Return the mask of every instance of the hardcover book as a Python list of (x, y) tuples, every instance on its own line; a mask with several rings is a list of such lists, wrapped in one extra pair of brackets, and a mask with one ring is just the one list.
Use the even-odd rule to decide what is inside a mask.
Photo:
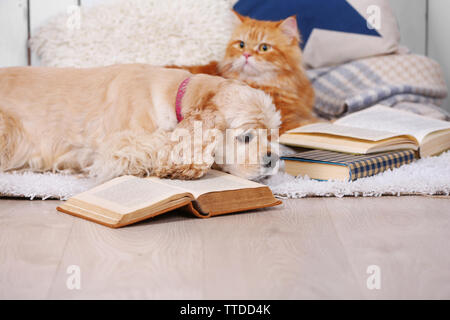
[(313, 179), (322, 180), (334, 180), (353, 181), (357, 179), (377, 174), (389, 169), (396, 168), (413, 161), (415, 157), (415, 152), (411, 150), (365, 155), (354, 155), (323, 150), (311, 150), (280, 158), (285, 160), (285, 171), (290, 174), (296, 176), (307, 176)]
[(438, 154), (450, 148), (450, 122), (430, 118), (403, 111), (396, 110), (385, 106), (377, 105), (375, 106), (346, 116), (332, 123), (317, 123), (304, 126), (289, 131), (280, 136), (280, 142), (287, 145), (357, 154), (367, 154), (397, 150), (418, 150), (421, 158)]
[(121, 227), (180, 208), (188, 211), (195, 216), (203, 218), (230, 213), (238, 212), (279, 205), (281, 201), (277, 200), (267, 186), (212, 169), (207, 175), (200, 179), (187, 181), (183, 180), (160, 179), (155, 177), (143, 178), (132, 176), (123, 176), (112, 180), (83, 193), (77, 195), (69, 199), (57, 208), (57, 210), (66, 213), (105, 225), (114, 228)]

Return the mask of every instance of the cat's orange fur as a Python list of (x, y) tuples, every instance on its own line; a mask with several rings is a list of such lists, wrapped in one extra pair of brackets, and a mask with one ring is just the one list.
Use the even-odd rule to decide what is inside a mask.
[[(181, 67), (177, 66), (169, 66), (173, 68), (183, 68), (195, 74), (202, 73), (221, 76), (227, 78), (242, 80), (254, 88), (261, 89), (272, 96), (274, 103), (282, 116), (282, 124), (280, 128), (280, 134), (286, 131), (307, 123), (315, 122), (318, 120), (312, 113), (315, 97), (313, 88), (303, 69), (302, 62), (302, 53), (299, 45), (300, 37), (295, 16), (277, 22), (256, 20), (236, 14), (240, 21), (234, 31), (227, 47), (224, 59), (220, 62), (214, 61), (206, 65)], [(241, 40), (245, 45), (241, 49)], [(267, 51), (264, 50), (265, 43)]]

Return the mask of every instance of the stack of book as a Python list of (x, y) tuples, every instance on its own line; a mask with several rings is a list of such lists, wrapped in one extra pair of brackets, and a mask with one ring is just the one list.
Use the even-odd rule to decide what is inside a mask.
[(285, 162), (285, 168), (286, 172), (295, 176), (301, 175), (320, 180), (343, 180), (352, 181), (356, 179), (373, 175), (412, 162), (416, 158), (436, 155), (450, 148), (450, 122), (429, 118), (379, 105), (363, 110), (344, 117), (332, 123), (317, 123), (304, 126), (288, 131), (280, 137), (280, 142), (286, 145), (313, 149), (282, 157)]

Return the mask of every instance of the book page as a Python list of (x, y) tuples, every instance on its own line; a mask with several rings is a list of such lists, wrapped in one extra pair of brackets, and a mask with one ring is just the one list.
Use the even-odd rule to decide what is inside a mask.
[(157, 178), (140, 178), (132, 176), (123, 176), (112, 180), (88, 191), (75, 196), (72, 198), (93, 204), (118, 213), (124, 214), (164, 202), (178, 195), (181, 197), (186, 191), (160, 183)]
[(252, 188), (267, 187), (261, 184), (238, 177), (216, 170), (211, 170), (203, 177), (196, 180), (180, 180), (160, 179), (160, 182), (168, 186), (175, 187), (190, 193), (196, 198), (203, 194), (211, 192), (216, 192)]
[(400, 136), (400, 134), (392, 132), (377, 130), (366, 128), (360, 128), (352, 126), (328, 123), (318, 123), (314, 124), (307, 125), (288, 131), (289, 134), (302, 133), (318, 133), (325, 134), (348, 137), (358, 139), (373, 141), (378, 141), (394, 137)]
[(405, 134), (414, 136), (420, 144), (428, 134), (438, 130), (450, 129), (450, 122), (430, 118), (418, 115), (408, 112), (394, 109), (380, 105), (376, 105), (368, 109), (351, 114), (340, 119), (334, 123), (338, 125), (350, 126), (356, 128), (372, 129), (375, 130), (380, 129), (399, 134)]

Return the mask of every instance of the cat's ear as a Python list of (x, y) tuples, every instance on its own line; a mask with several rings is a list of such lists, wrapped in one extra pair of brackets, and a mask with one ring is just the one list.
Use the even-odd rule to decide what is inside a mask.
[(301, 41), (300, 34), (298, 29), (297, 20), (295, 15), (293, 15), (280, 22), (279, 28), (283, 31), (282, 32), (292, 40), (296, 40), (300, 42)]
[(234, 21), (236, 25), (241, 24), (243, 21), (244, 23), (245, 17), (241, 15), (237, 12), (234, 10), (232, 10), (234, 18), (235, 21)]

